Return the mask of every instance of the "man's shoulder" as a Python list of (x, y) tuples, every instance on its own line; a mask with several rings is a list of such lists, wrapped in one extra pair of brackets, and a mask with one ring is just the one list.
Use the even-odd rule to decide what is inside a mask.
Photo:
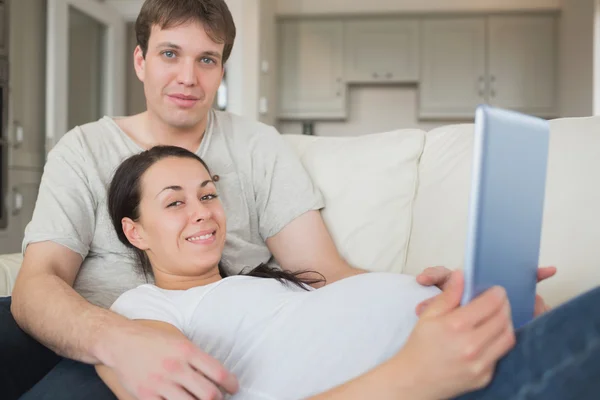
[(275, 127), (256, 120), (229, 112), (215, 110), (215, 118), (220, 129), (223, 130), (223, 134), (233, 136), (242, 139), (250, 140), (267, 136), (271, 136), (278, 133)]
[(59, 165), (69, 165), (73, 168), (81, 170), (86, 174), (99, 175), (103, 181), (109, 179), (117, 165), (126, 157), (135, 153), (137, 149), (120, 131), (115, 122), (108, 117), (103, 117), (102, 119), (75, 127), (64, 135), (48, 154), (48, 160), (53, 166), (57, 160)]
[(99, 120), (76, 126), (63, 135), (53, 149), (52, 152), (62, 152), (72, 150), (79, 152), (84, 149), (95, 145), (101, 142), (110, 142), (112, 130), (109, 124), (109, 117), (104, 117)]

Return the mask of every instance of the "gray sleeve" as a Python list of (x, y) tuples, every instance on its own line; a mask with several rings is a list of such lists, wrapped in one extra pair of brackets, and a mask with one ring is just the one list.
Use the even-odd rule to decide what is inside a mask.
[(324, 203), (322, 195), (311, 179), (296, 153), (274, 128), (269, 127), (258, 134), (252, 150), (253, 180), (259, 223), (259, 232), (264, 240), (274, 235), (296, 218), (310, 210), (318, 210), (324, 207)]
[(71, 131), (49, 153), (42, 177), (32, 219), (26, 227), (22, 247), (23, 253), (30, 243), (50, 241), (60, 244), (79, 254), (84, 258), (88, 255), (95, 228), (95, 211), (97, 205), (87, 179), (83, 149)]

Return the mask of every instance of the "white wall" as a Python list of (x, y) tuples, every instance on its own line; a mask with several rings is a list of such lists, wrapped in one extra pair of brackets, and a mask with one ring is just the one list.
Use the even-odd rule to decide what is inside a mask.
[(68, 34), (69, 46), (68, 69), (69, 73), (68, 84), (68, 108), (67, 129), (99, 119), (102, 115), (102, 97), (101, 99), (103, 73), (102, 68), (102, 63), (104, 56), (99, 49), (102, 43), (103, 26), (92, 18), (76, 9), (71, 9), (69, 16), (69, 27)]
[[(422, 121), (417, 119), (418, 111), (418, 89), (416, 85), (406, 86), (388, 86), (366, 85), (355, 86), (350, 86), (348, 103), (349, 109), (347, 121), (319, 121), (314, 123), (314, 134), (318, 136), (356, 136), (364, 134), (407, 128), (417, 128), (428, 130), (438, 126), (461, 122), (474, 122), (472, 121)], [(281, 133), (293, 133), (298, 134), (302, 133), (302, 123), (295, 121), (280, 121), (277, 127)]]
[(594, 56), (593, 60), (594, 64), (594, 68), (593, 77), (594, 81), (593, 86), (594, 86), (593, 103), (593, 115), (600, 115), (600, 0), (595, 0), (594, 11)]
[(262, 98), (265, 103), (266, 109), (261, 111), (259, 108), (259, 120), (270, 125), (275, 125), (277, 114), (277, 39), (277, 32), (275, 10), (276, 12), (276, 0), (260, 0), (259, 43), (259, 63), (264, 64), (265, 70), (259, 64), (259, 100)]
[(236, 38), (232, 53), (227, 65), (228, 106), (227, 110), (234, 113), (258, 120), (259, 67), (259, 44), (261, 39), (259, 33), (260, 9), (260, 0), (226, 0), (236, 25)]
[(366, 0), (277, 0), (277, 15), (341, 14), (408, 12), (423, 13), (421, 12), (471, 12), (519, 10), (556, 10), (560, 8), (561, 0)]
[(125, 61), (126, 59), (126, 115), (134, 115), (146, 111), (146, 102), (143, 85), (136, 75), (133, 60), (133, 53), (137, 45), (137, 41), (135, 35), (135, 26), (134, 22), (129, 22), (127, 25), (126, 36), (127, 40)]
[(559, 94), (560, 116), (565, 117), (588, 116), (593, 114), (593, 103), (594, 91), (593, 87), (594, 65), (594, 34), (595, 0), (563, 0), (560, 27), (559, 50)]

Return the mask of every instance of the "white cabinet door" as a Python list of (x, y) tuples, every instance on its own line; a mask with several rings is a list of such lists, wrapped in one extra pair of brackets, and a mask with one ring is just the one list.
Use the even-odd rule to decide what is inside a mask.
[(8, 174), (9, 186), (7, 196), (7, 208), (8, 224), (7, 229), (0, 230), (0, 254), (11, 253), (20, 251), (23, 238), (24, 229), (31, 219), (37, 198), (38, 191), (41, 179), (41, 171), (18, 169), (9, 169)]
[(279, 71), (280, 69), (279, 117), (285, 119), (310, 119), (345, 118), (347, 113), (346, 104), (346, 87), (343, 75), (343, 23), (339, 20), (322, 20), (308, 21), (286, 20), (280, 23)]
[(494, 105), (544, 117), (551, 117), (556, 116), (556, 93), (557, 37), (556, 18), (551, 15), (535, 15), (531, 16), (493, 16), (489, 18), (489, 79), (490, 85), (489, 102)]
[(484, 16), (471, 18), (435, 18), (424, 20), (422, 24), (422, 48), (420, 101), (419, 114), (421, 118), (472, 118), (477, 105), (485, 101), (485, 45), (486, 25)]
[(345, 22), (345, 76), (347, 82), (356, 83), (370, 83), (417, 82), (419, 74), (419, 21), (415, 18), (410, 19), (392, 18), (352, 20)]

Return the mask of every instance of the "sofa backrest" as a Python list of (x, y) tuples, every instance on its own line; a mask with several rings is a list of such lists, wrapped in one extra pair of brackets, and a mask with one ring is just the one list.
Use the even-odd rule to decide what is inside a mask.
[(19, 253), (15, 254), (8, 254), (0, 255), (0, 297), (4, 296), (8, 296), (12, 293), (12, 289), (14, 285), (18, 271), (21, 265), (22, 259), (22, 255)]
[[(553, 265), (558, 267), (557, 276), (540, 285), (540, 292), (554, 305), (561, 303), (590, 288), (600, 285), (600, 117), (558, 119), (550, 122), (551, 131), (548, 172), (540, 260), (540, 265)], [(414, 275), (427, 266), (442, 265), (452, 268), (462, 268), (465, 246), (474, 131), (472, 124), (447, 126), (432, 130), (426, 134), (425, 146), (419, 167), (419, 186), (414, 207), (412, 229), (405, 272)]]
[(353, 265), (374, 271), (403, 272), (410, 236), (414, 200), (417, 187), (418, 163), (424, 147), (425, 131), (408, 129), (355, 137), (319, 137), (284, 134), (284, 138), (294, 147), (311, 177), (325, 198), (326, 207), (322, 212), (325, 222), (341, 254)]

